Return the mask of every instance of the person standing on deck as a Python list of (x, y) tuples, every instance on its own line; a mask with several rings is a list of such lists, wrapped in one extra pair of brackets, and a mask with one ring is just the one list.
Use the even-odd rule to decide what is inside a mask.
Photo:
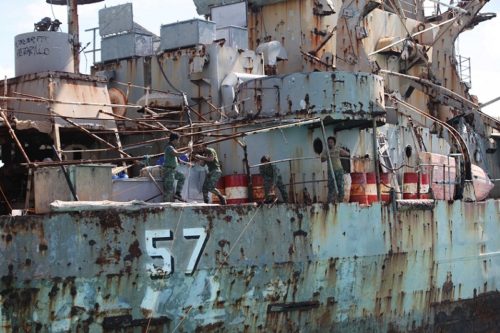
[(273, 199), (270, 193), (273, 186), (275, 186), (278, 188), (285, 203), (288, 202), (288, 195), (286, 191), (285, 187), (283, 183), (279, 168), (275, 165), (270, 163), (271, 160), (269, 155), (264, 155), (261, 159), (261, 163), (267, 163), (269, 164), (259, 165), (259, 171), (263, 178), (264, 184), (265, 202), (269, 203), (273, 201)]
[(219, 200), (222, 205), (226, 205), (227, 203), (226, 199), (220, 192), (216, 187), (217, 182), (222, 175), (220, 165), (216, 151), (212, 148), (208, 148), (205, 144), (201, 143), (197, 149), (197, 153), (194, 157), (195, 159), (203, 161), (207, 165), (208, 173), (203, 184), (202, 188), (203, 198), (205, 203), (208, 203), (209, 201), (208, 193), (210, 192), (218, 196)]
[[(177, 158), (185, 153), (177, 150), (176, 148), (179, 142), (179, 135), (176, 133), (171, 133), (169, 137), (169, 141), (166, 146), (164, 151), (163, 172), (163, 180), (164, 192), (163, 194), (165, 202), (172, 202), (176, 199), (181, 201), (185, 201), (182, 198), (181, 193), (185, 180), (185, 176), (180, 172), (176, 170), (179, 163)], [(177, 180), (177, 184), (175, 190), (175, 195), (174, 192), (174, 181)]]
[[(336, 145), (336, 138), (332, 136), (327, 138), (328, 150), (325, 150), (321, 155), (321, 162), (328, 162), (328, 167), (327, 171), (328, 175), (328, 193), (327, 202), (330, 203), (334, 201), (335, 193), (335, 183), (336, 181), (338, 191), (336, 200), (339, 202), (342, 202), (344, 195), (344, 182), (343, 178), (344, 172), (341, 162), (341, 157), (349, 157), (350, 155), (348, 151)], [(332, 176), (330, 166), (330, 161), (331, 161), (335, 179), (335, 182)], [(330, 156), (327, 155), (329, 150)]]

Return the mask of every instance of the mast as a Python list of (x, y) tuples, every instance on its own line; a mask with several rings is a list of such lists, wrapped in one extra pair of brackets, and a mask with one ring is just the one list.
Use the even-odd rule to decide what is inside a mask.
[(79, 33), (78, 9), (78, 5), (89, 4), (96, 3), (104, 0), (46, 0), (46, 3), (53, 5), (67, 5), (68, 9), (68, 32), (72, 37), (72, 49), (74, 64), (74, 73), (79, 73), (79, 66), (80, 62), (79, 57), (80, 50)]
[(67, 0), (68, 10), (68, 32), (72, 37), (72, 49), (74, 64), (74, 73), (79, 73), (79, 68), (80, 62), (79, 55), (80, 49), (79, 34), (79, 30), (78, 11), (77, 9), (78, 5), (77, 0)]

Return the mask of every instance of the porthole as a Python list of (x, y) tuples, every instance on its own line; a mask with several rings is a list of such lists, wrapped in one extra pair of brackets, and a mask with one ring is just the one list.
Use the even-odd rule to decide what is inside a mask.
[(323, 143), (321, 139), (319, 138), (315, 138), (313, 142), (313, 149), (315, 153), (320, 154), (323, 152)]

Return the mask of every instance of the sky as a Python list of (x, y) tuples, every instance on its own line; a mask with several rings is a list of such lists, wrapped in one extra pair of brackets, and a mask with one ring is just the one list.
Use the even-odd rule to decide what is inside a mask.
[[(473, 29), (462, 34), (459, 39), (458, 50), (462, 56), (471, 58), (472, 82), (471, 93), (477, 95), (481, 104), (500, 96), (500, 45), (497, 41), (500, 30), (500, 0), (492, 0), (483, 8), (482, 12), (496, 12), (498, 17), (480, 24)], [(83, 46), (92, 41), (92, 33), (83, 31), (98, 26), (98, 10), (105, 6), (112, 6), (129, 2), (133, 2), (134, 21), (140, 24), (159, 36), (160, 25), (199, 17), (191, 0), (107, 0), (98, 3), (79, 6), (80, 40)], [(0, 0), (0, 12), (3, 13), (1, 23), (0, 45), (4, 45), (0, 54), (0, 78), (14, 77), (14, 37), (19, 34), (33, 31), (33, 24), (44, 17), (56, 18), (63, 22), (61, 26), (63, 31), (67, 32), (67, 19), (66, 6), (50, 5), (44, 0), (20, 0), (16, 1)], [(483, 108), (484, 112), (496, 117), (500, 117), (500, 101)], [(92, 54), (87, 54), (81, 61), (81, 71), (88, 73), (92, 60)]]

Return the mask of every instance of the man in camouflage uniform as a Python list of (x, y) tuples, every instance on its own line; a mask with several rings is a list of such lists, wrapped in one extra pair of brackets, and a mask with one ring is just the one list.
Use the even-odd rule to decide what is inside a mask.
[(202, 142), (197, 151), (199, 153), (194, 156), (195, 158), (204, 162), (208, 169), (208, 173), (205, 178), (202, 188), (203, 198), (205, 203), (208, 203), (209, 201), (208, 193), (210, 192), (218, 196), (219, 200), (222, 205), (226, 205), (227, 203), (226, 199), (216, 187), (217, 182), (220, 178), (222, 174), (217, 154), (215, 149), (206, 147)]
[(267, 163), (269, 164), (260, 165), (259, 168), (260, 174), (263, 176), (264, 184), (265, 202), (271, 202), (274, 200), (270, 193), (273, 186), (276, 186), (280, 192), (284, 202), (288, 202), (288, 195), (286, 191), (285, 187), (283, 183), (279, 168), (275, 165), (270, 163), (270, 156), (264, 155), (261, 159), (261, 163)]
[[(334, 201), (335, 193), (335, 182), (336, 182), (338, 192), (337, 201), (342, 202), (344, 197), (344, 182), (343, 178), (344, 172), (341, 162), (340, 157), (348, 157), (350, 156), (349, 152), (344, 149), (337, 146), (336, 143), (336, 138), (332, 136), (327, 138), (328, 149), (324, 151), (321, 155), (321, 162), (328, 162), (328, 167), (327, 171), (328, 177), (328, 193), (327, 202), (330, 203)], [(334, 175), (332, 175), (330, 167), (330, 162), (331, 160)], [(330, 154), (330, 158), (328, 158), (328, 151)], [(334, 180), (333, 176), (335, 177), (335, 181)]]
[[(178, 157), (184, 153), (176, 150), (176, 148), (179, 142), (179, 135), (175, 133), (171, 133), (167, 144), (165, 148), (164, 154), (163, 171), (163, 179), (164, 191), (163, 196), (165, 202), (172, 202), (176, 199), (183, 201), (181, 194), (182, 189), (185, 181), (185, 176), (176, 169), (178, 165)], [(174, 192), (174, 181), (177, 180), (177, 186), (176, 184), (175, 195)]]

